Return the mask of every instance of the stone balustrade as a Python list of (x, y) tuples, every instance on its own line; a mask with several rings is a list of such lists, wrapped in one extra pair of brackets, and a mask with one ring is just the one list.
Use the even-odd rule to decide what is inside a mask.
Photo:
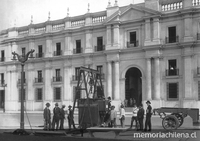
[(83, 19), (84, 20), (72, 21), (71, 20), (71, 25), (72, 27), (76, 26), (80, 26), (85, 25), (85, 20)]
[(29, 31), (27, 30), (23, 30), (25, 31), (19, 31), (18, 34), (24, 36), (29, 34)]
[(168, 11), (175, 10), (183, 8), (183, 3), (184, 2), (181, 1), (177, 2), (165, 4), (162, 5), (162, 11)]
[(65, 28), (65, 24), (64, 23), (62, 24), (53, 25), (52, 30), (60, 30)]
[(106, 18), (106, 16), (98, 16), (100, 17), (96, 17), (92, 18), (92, 23), (98, 23), (103, 22)]
[(46, 29), (45, 27), (40, 27), (42, 28), (37, 28), (35, 29), (35, 33), (44, 33)]
[(192, 0), (192, 4), (193, 6), (197, 6), (200, 5), (200, 0)]

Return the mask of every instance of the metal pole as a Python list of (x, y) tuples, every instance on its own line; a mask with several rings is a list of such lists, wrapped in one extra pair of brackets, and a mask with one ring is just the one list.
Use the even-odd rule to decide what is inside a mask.
[(24, 96), (23, 98), (24, 94), (24, 63), (21, 63), (22, 68), (21, 73), (21, 116), (20, 129), (24, 129)]

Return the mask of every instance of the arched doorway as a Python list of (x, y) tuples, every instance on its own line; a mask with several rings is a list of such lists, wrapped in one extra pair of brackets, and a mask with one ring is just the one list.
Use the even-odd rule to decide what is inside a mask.
[(134, 103), (137, 104), (137, 105), (142, 103), (142, 75), (141, 71), (137, 68), (135, 67), (133, 67), (128, 69), (125, 75), (125, 97), (127, 105), (127, 107), (132, 107)]

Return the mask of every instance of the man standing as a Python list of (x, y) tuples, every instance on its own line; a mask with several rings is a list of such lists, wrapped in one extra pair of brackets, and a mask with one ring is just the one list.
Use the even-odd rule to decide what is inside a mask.
[(141, 127), (137, 130), (143, 130), (143, 125), (144, 113), (143, 104), (140, 104), (139, 106), (139, 110), (137, 114), (137, 118), (139, 123), (139, 127)]
[(62, 108), (60, 110), (60, 130), (64, 130), (64, 126), (65, 114), (65, 110), (64, 112), (65, 105), (62, 105)]
[(137, 130), (138, 124), (137, 117), (138, 109), (136, 105), (137, 104), (134, 104), (133, 109), (133, 113), (131, 121), (131, 125), (130, 128), (132, 128), (133, 124), (134, 120), (135, 121), (136, 127)]
[(49, 110), (50, 104), (48, 103), (46, 103), (46, 106), (43, 113), (44, 121), (44, 130), (50, 130), (51, 128), (51, 113), (50, 108)]
[(54, 130), (55, 129), (55, 125), (56, 125), (56, 129), (57, 131), (59, 127), (60, 113), (60, 108), (58, 107), (58, 103), (55, 103), (55, 108), (54, 106), (53, 112), (54, 116), (53, 114), (52, 128)]
[(73, 125), (74, 130), (76, 128), (74, 123), (74, 119), (72, 107), (70, 104), (68, 107), (68, 115), (67, 119), (68, 117), (68, 122), (69, 130), (71, 130), (71, 125)]
[(152, 103), (149, 101), (147, 101), (146, 104), (147, 104), (146, 115), (145, 127), (144, 131), (147, 131), (147, 126), (148, 128), (149, 126), (149, 130), (148, 131), (151, 131), (151, 122), (152, 108), (150, 104)]

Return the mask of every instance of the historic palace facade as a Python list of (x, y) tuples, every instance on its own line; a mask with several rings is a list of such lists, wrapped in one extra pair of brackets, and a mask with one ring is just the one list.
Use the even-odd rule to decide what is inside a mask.
[[(126, 98), (130, 106), (130, 98), (135, 99), (137, 104), (146, 102), (146, 100), (151, 100), (153, 108), (160, 107), (200, 107), (200, 21), (200, 0), (147, 0), (143, 3), (137, 4), (131, 4), (123, 7), (119, 7), (116, 0), (112, 6), (109, 2), (105, 11), (90, 13), (89, 8), (87, 13), (83, 15), (72, 17), (68, 15), (64, 18), (59, 20), (51, 21), (50, 18), (44, 23), (34, 24), (31, 22), (28, 26), (10, 28), (0, 32), (0, 109), (7, 111), (20, 111), (21, 67), (20, 62), (11, 60), (13, 58), (12, 51), (20, 54), (25, 53), (33, 49), (35, 50), (33, 59), (29, 59), (25, 64), (25, 84), (24, 82), (25, 92), (24, 97), (26, 110), (31, 111), (42, 111), (46, 102), (64, 104), (68, 105), (73, 103), (74, 96), (78, 77), (78, 73), (81, 66), (87, 67), (99, 70), (102, 74), (102, 79), (105, 96), (111, 96), (113, 104), (118, 107)], [(81, 93), (81, 98), (85, 98), (85, 93)]]

